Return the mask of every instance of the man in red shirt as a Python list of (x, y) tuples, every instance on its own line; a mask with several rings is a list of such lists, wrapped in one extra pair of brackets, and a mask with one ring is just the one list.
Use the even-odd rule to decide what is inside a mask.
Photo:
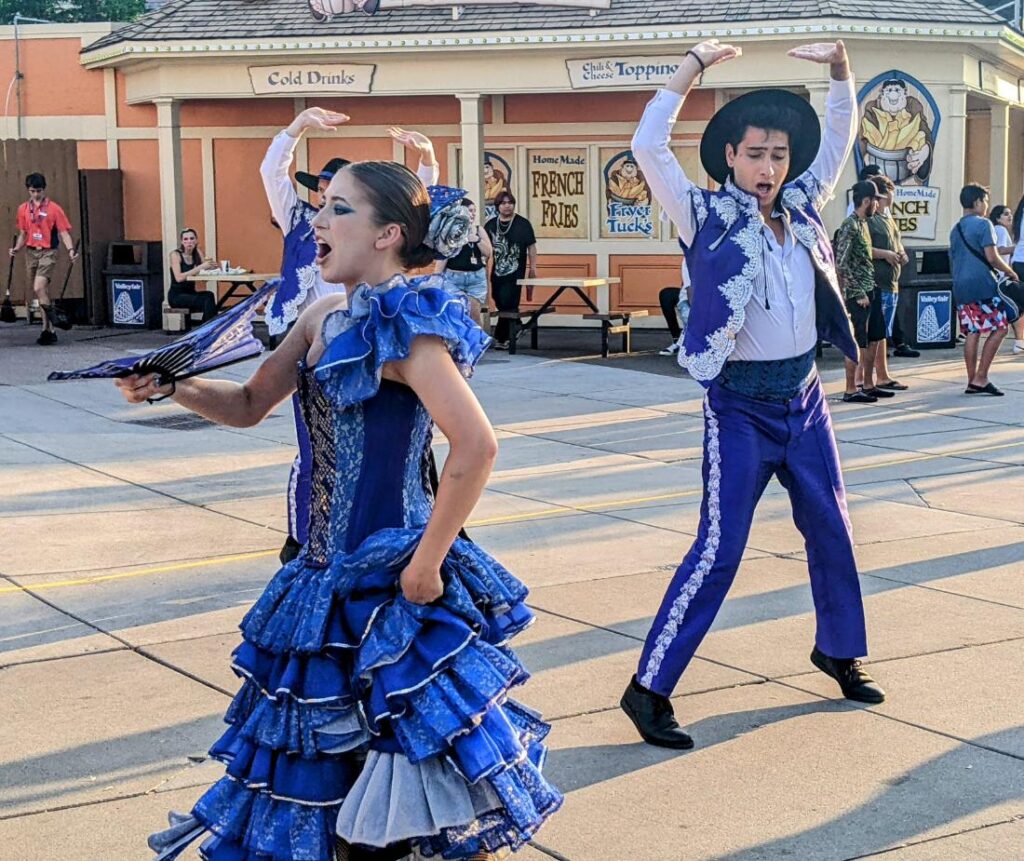
[(9, 250), (12, 257), (23, 247), (28, 247), (27, 271), (35, 295), (43, 311), (43, 331), (36, 342), (41, 345), (54, 344), (57, 340), (49, 312), (50, 302), (47, 290), (57, 258), (58, 236), (68, 250), (72, 262), (78, 257), (71, 234), (71, 225), (63, 209), (46, 196), (46, 178), (40, 173), (31, 173), (26, 177), (25, 184), (29, 194), (29, 200), (21, 205), (17, 212), (17, 224), (18, 234), (15, 246)]

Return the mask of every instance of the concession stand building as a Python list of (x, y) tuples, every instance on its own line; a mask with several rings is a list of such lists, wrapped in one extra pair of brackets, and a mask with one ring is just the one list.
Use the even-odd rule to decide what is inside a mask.
[[(657, 311), (658, 290), (679, 284), (680, 250), (629, 151), (631, 135), (651, 91), (669, 79), (686, 47), (712, 36), (743, 46), (743, 58), (711, 70), (688, 100), (675, 131), (675, 153), (691, 177), (706, 183), (696, 153), (701, 131), (717, 106), (753, 87), (778, 86), (800, 92), (821, 112), (828, 88), (827, 69), (785, 57), (786, 50), (801, 43), (843, 38), (857, 77), (861, 117), (857, 145), (843, 181), (853, 183), (858, 164), (875, 161), (899, 184), (896, 212), (909, 245), (945, 245), (959, 210), (957, 192), (968, 179), (990, 185), (993, 203), (1016, 204), (1024, 189), (1024, 38), (1012, 8), (994, 12), (974, 0), (907, 0), (898, 4), (863, 0), (753, 0), (742, 4), (685, 0), (561, 0), (556, 4), (383, 0), (378, 15), (346, 14), (319, 24), (301, 0), (173, 0), (129, 25), (29, 25), (0, 28), (0, 78), (18, 84), (0, 124), (2, 138), (74, 140), (78, 168), (120, 170), (125, 238), (175, 244), (180, 227), (195, 227), (205, 254), (263, 273), (277, 269), (281, 246), (257, 171), (270, 139), (307, 105), (344, 111), (353, 119), (335, 134), (310, 134), (297, 148), (296, 169), (317, 169), (331, 157), (405, 159), (385, 132), (392, 124), (422, 130), (435, 141), (443, 182), (462, 185), (479, 201), (510, 188), (538, 234), (541, 276), (608, 276), (620, 279), (610, 295), (613, 309)], [(830, 228), (837, 226), (847, 203), (841, 194), (825, 212)], [(563, 322), (579, 322), (581, 305), (559, 302)]]

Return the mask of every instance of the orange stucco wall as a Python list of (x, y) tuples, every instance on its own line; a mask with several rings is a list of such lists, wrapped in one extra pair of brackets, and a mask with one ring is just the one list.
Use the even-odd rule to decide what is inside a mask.
[(292, 99), (268, 98), (258, 101), (241, 99), (201, 100), (185, 102), (181, 108), (180, 120), (183, 127), (241, 127), (266, 125), (284, 127), (291, 123), (294, 116)]
[(158, 168), (158, 149), (156, 140), (133, 141), (122, 140), (118, 145), (120, 167), (123, 173), (124, 217), (126, 237), (132, 239), (159, 240), (161, 236), (160, 194)]
[[(461, 116), (460, 102), (452, 96), (426, 96), (403, 98), (392, 98), (364, 96), (339, 99), (308, 99), (307, 103), (344, 113), (350, 116), (351, 125), (399, 125), (412, 128), (425, 123), (434, 125), (445, 124), (459, 124)], [(489, 102), (485, 107), (486, 115), (489, 119), (490, 109)]]
[(182, 144), (183, 196), (184, 214), (180, 228), (189, 227), (197, 231), (200, 247), (205, 254), (209, 245), (205, 232), (203, 205), (202, 154), (200, 141), (186, 139)]
[[(625, 92), (621, 93), (574, 93), (505, 95), (505, 121), (510, 124), (521, 123), (570, 122), (632, 122), (638, 120), (651, 96), (651, 92)], [(696, 90), (688, 96), (680, 114), (680, 120), (696, 120), (710, 118), (714, 111), (714, 93), (707, 90)]]
[(78, 141), (77, 146), (78, 169), (106, 169), (108, 165), (107, 146), (105, 141)]
[(214, 142), (216, 211), (218, 242), (218, 257), (258, 272), (269, 273), (278, 271), (281, 255), (281, 234), (270, 222), (270, 211), (259, 176), (259, 166), (270, 140), (259, 139), (219, 139)]
[[(80, 38), (24, 39), (20, 42), (22, 81), (22, 111), (25, 116), (75, 116), (103, 114), (105, 109), (103, 74), (85, 70), (79, 63)], [(0, 53), (0, 79), (6, 84), (14, 78), (14, 40), (7, 40), (2, 46)], [(15, 115), (15, 97), (12, 91), (9, 113)]]

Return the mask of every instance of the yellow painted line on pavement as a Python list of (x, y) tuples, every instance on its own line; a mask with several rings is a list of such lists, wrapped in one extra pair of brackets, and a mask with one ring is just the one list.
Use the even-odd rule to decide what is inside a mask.
[[(234, 555), (182, 562), (123, 572), (56, 581), (27, 586), (0, 586), (0, 594), (74, 587), (165, 573), (189, 570), (242, 561), (254, 560), (277, 555), (279, 550), (267, 550)], [(703, 488), (663, 494), (614, 500), (597, 503), (582, 503), (574, 507), (553, 505), (544, 509), (470, 521), (465, 525), (469, 528), (475, 528), (615, 509), (622, 509), (651, 502), (674, 500), (700, 496)], [(1021, 441), (953, 450), (944, 452), (911, 454), (903, 457), (871, 464), (865, 464), (844, 468), (843, 473), (885, 468), (915, 462), (1004, 449), (1024, 445)]]
[(16, 592), (35, 591), (57, 588), (79, 586), (109, 581), (133, 578), (155, 574), (188, 570), (222, 564), (263, 558), (278, 554), (279, 550), (265, 550), (229, 556), (210, 558), (185, 562), (181, 562), (123, 572), (42, 583), (28, 586), (10, 586), (0, 587), (0, 594)]

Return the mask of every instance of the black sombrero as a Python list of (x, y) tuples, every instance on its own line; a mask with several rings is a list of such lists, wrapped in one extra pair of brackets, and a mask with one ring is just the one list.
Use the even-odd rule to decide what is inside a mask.
[(295, 178), (298, 183), (304, 187), (312, 191), (319, 191), (319, 180), (325, 180), (330, 181), (336, 173), (350, 162), (343, 158), (337, 157), (329, 160), (319, 174), (311, 174), (307, 172), (301, 171), (296, 172)]
[(779, 89), (761, 89), (743, 95), (726, 104), (709, 121), (700, 144), (700, 157), (707, 174), (719, 184), (723, 184), (731, 172), (726, 160), (725, 148), (737, 124), (743, 121), (743, 115), (755, 107), (763, 106), (780, 113), (785, 109), (792, 111), (797, 118), (798, 128), (790, 131), (790, 148), (791, 152), (790, 169), (785, 181), (790, 181), (808, 169), (817, 155), (821, 139), (821, 129), (819, 117), (808, 101), (795, 93)]

